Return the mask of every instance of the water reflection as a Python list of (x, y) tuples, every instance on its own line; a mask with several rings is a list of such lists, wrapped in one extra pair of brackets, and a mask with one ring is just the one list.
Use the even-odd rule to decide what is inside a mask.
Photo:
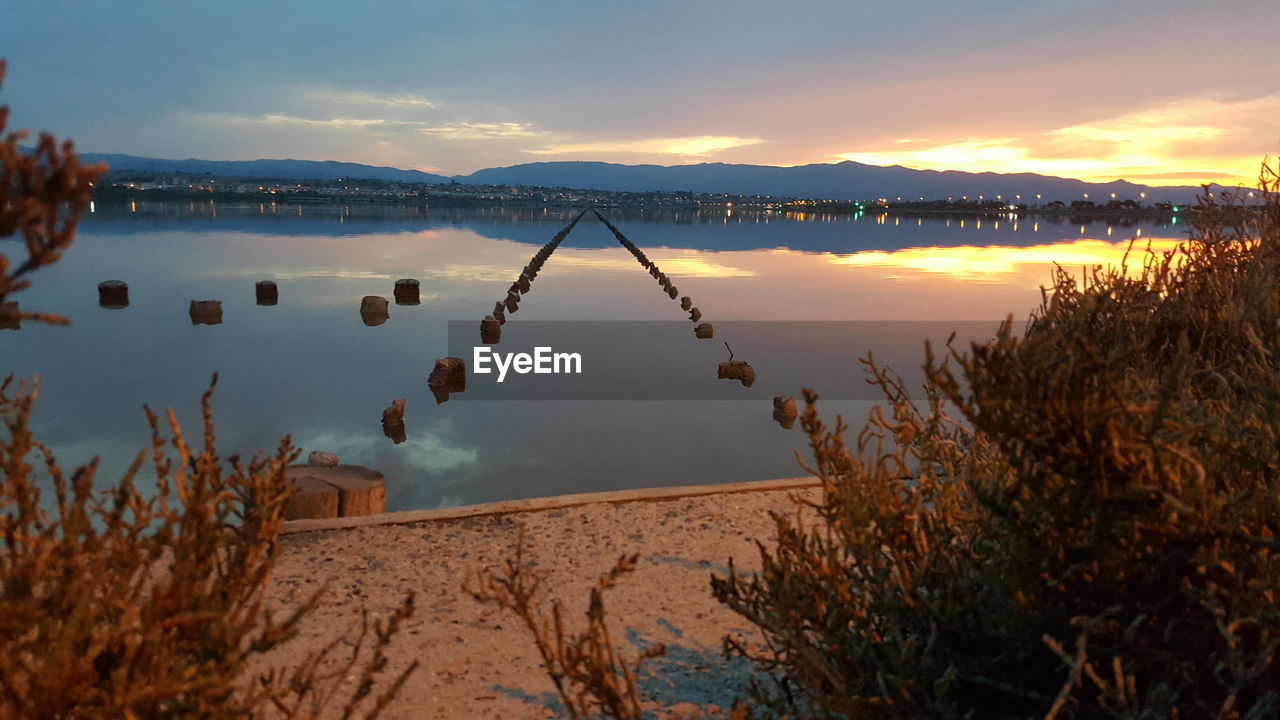
[[(1029, 269), (1038, 269), (1055, 263), (1065, 267), (1120, 266), (1130, 251), (1128, 243), (1085, 238), (1069, 243), (1044, 244), (1025, 247), (977, 246), (942, 247), (919, 247), (890, 251), (870, 251), (847, 255), (829, 255), (830, 262), (837, 265), (909, 270), (945, 275), (959, 280), (998, 283), (1008, 282), (1007, 276), (1022, 273)], [(1179, 240), (1165, 238), (1134, 245), (1139, 254), (1149, 246), (1152, 251), (1163, 252), (1176, 248)]]
[[(1154, 237), (1158, 250), (1172, 246), (1178, 230), (1152, 223), (1129, 227), (1086, 224), (1085, 238), (1077, 239), (1079, 224), (1024, 220), (976, 227), (929, 217), (877, 224), (872, 217), (826, 216), (803, 222), (782, 215), (602, 212), (688, 297), (715, 311), (716, 330), (761, 372), (754, 388), (724, 387), (735, 396), (760, 395), (759, 401), (435, 402), (425, 378), (447, 351), (448, 322), (463, 321), (474, 344), (479, 319), (527, 264), (530, 256), (577, 213), (513, 209), (428, 211), (414, 208), (302, 207), (168, 206), (139, 201), (135, 207), (96, 205), (73, 249), (20, 297), (24, 306), (69, 316), (69, 328), (27, 323), (0, 341), (3, 372), (41, 376), (41, 397), (32, 420), (67, 466), (103, 455), (102, 483), (115, 480), (150, 439), (140, 406), (173, 407), (188, 430), (200, 428), (199, 397), (213, 371), (222, 373), (214, 403), (221, 454), (269, 449), (288, 433), (306, 450), (328, 450), (387, 475), (389, 509), (421, 508), (571, 492), (791, 476), (799, 473), (792, 452), (806, 449), (801, 434), (782, 431), (769, 413), (773, 395), (798, 397), (803, 383), (831, 388), (837, 378), (787, 376), (785, 348), (761, 346), (731, 323), (735, 320), (980, 320), (994, 325), (1008, 314), (1025, 318), (1057, 260), (1067, 267), (1120, 261), (1130, 236)], [(683, 299), (679, 316), (603, 224), (587, 222), (575, 230), (538, 274), (538, 302), (521, 304), (521, 320), (677, 320), (685, 329), (652, 349), (701, 373), (702, 383), (721, 385), (708, 371), (725, 357), (723, 347), (691, 337)], [(370, 332), (354, 311), (365, 295), (385, 298), (397, 278), (418, 278), (422, 306)], [(231, 321), (216, 328), (193, 327), (183, 312), (193, 298), (220, 298)], [(847, 384), (862, 384), (857, 358), (869, 348), (856, 336), (830, 351)], [(127, 312), (101, 309), (94, 288), (111, 277), (128, 279), (131, 303)], [(391, 397), (407, 399), (402, 442), (371, 425)], [(260, 309), (246, 286), (267, 277), (283, 285), (276, 309)], [(823, 414), (842, 412), (855, 428), (870, 406), (865, 400), (822, 401)], [(920, 365), (923, 349), (891, 360), (896, 369)]]

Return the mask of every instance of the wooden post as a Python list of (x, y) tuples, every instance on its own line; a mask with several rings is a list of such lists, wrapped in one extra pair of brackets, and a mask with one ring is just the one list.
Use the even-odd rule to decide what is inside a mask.
[(106, 309), (121, 309), (129, 306), (128, 284), (118, 280), (108, 280), (98, 284), (99, 298), (99, 306)]
[(21, 326), (19, 315), (19, 304), (15, 301), (0, 303), (0, 330), (19, 330)]
[(285, 520), (339, 518), (339, 492), (337, 488), (316, 478), (308, 476), (299, 476), (291, 472), (294, 468), (288, 468), (286, 472), (286, 482), (295, 489), (286, 504), (284, 514)]
[(285, 511), (286, 519), (353, 517), (386, 513), (386, 495), (385, 480), (382, 474), (364, 467), (351, 465), (340, 465), (333, 467), (298, 465), (286, 469), (286, 480), (299, 490), (290, 498)]
[(256, 301), (258, 306), (274, 306), (278, 304), (278, 289), (275, 281), (258, 281), (255, 285)]
[(222, 323), (222, 309), (221, 302), (217, 300), (191, 300), (189, 308), (189, 314), (192, 325), (216, 325)]
[(420, 292), (419, 281), (415, 279), (398, 279), (394, 286), (394, 296), (397, 305), (420, 305)]
[(360, 312), (363, 323), (367, 326), (378, 326), (385, 323), (388, 318), (388, 302), (386, 298), (379, 296), (363, 296), (361, 303)]

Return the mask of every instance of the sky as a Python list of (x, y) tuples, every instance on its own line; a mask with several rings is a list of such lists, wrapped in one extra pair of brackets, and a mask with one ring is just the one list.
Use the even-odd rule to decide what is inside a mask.
[(0, 103), (11, 106), (10, 125), (72, 138), (80, 150), (173, 158), (342, 160), (452, 174), (535, 161), (581, 160), (668, 165), (707, 162), (795, 165), (852, 160), (869, 164), (972, 171), (1031, 172), (1096, 181), (1122, 179), (1152, 185), (1255, 184), (1262, 158), (1280, 153), (1280, 64), (1274, 61), (1274, 30), (1280, 26), (1280, 4), (1272, 0), (1011, 2), (980, 0), (958, 3), (895, 1), (780, 2), (697, 0), (500, 2), (495, 0), (326, 2), (190, 2), (142, 0), (8, 0), (0, 5), (0, 56), (10, 64)]

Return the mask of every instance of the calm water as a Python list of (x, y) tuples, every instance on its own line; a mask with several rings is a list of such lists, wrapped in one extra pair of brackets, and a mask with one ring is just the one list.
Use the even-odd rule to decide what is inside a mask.
[[(135, 206), (96, 207), (64, 262), (37, 275), (34, 288), (16, 297), (25, 307), (68, 315), (70, 328), (25, 324), (19, 332), (0, 332), (0, 370), (42, 378), (34, 425), (65, 465), (103, 457), (103, 483), (116, 476), (148, 442), (141, 404), (172, 408), (193, 434), (199, 426), (198, 399), (213, 372), (221, 374), (214, 405), (223, 455), (271, 448), (287, 433), (305, 450), (323, 449), (387, 475), (390, 509), (428, 508), (572, 492), (786, 477), (801, 474), (792, 453), (805, 447), (803, 434), (772, 422), (770, 399), (810, 383), (833, 398), (827, 409), (861, 419), (869, 405), (856, 358), (870, 349), (907, 371), (922, 360), (924, 337), (945, 337), (948, 326), (991, 329), (1007, 315), (1026, 317), (1055, 261), (1069, 267), (1118, 261), (1132, 236), (1166, 247), (1182, 237), (1179, 226), (1076, 224), (1005, 220), (787, 217), (739, 213), (615, 214), (610, 217), (717, 326), (715, 340), (695, 340), (684, 314), (589, 212), (539, 273), (531, 293), (504, 330), (503, 350), (554, 326), (557, 349), (578, 350), (566, 328), (587, 327), (580, 346), (614, 352), (606, 362), (632, 383), (621, 396), (659, 400), (558, 401), (474, 391), (437, 406), (425, 383), (435, 359), (449, 353), (449, 322), (479, 323), (536, 250), (568, 222), (565, 212), (475, 211), (139, 203)], [(364, 294), (392, 298), (392, 283), (400, 277), (421, 280), (421, 305), (390, 307), (389, 321), (375, 328), (363, 324), (357, 307)], [(761, 372), (751, 389), (715, 378), (715, 365), (728, 357), (722, 340)], [(407, 441), (397, 445), (382, 434), (381, 411), (396, 397), (407, 398)], [(129, 282), (131, 306), (117, 311), (97, 307), (96, 283), (108, 278)], [(192, 326), (187, 313), (191, 299), (221, 299), (224, 322), (215, 326)], [(253, 283), (266, 278), (279, 283), (279, 305), (257, 307)], [(637, 341), (610, 328), (649, 328), (653, 335)], [(5, 242), (3, 252), (13, 257), (21, 247)]]

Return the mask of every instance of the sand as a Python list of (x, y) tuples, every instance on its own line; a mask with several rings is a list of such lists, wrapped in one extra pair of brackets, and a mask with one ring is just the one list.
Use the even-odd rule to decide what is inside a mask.
[(521, 527), (524, 531), (526, 556), (545, 577), (546, 598), (563, 602), (571, 627), (583, 627), (589, 588), (623, 554), (639, 553), (638, 569), (605, 598), (614, 637), (629, 655), (658, 642), (667, 644), (667, 654), (648, 662), (640, 679), (645, 702), (660, 717), (712, 717), (743, 695), (750, 668), (744, 661), (724, 657), (721, 638), (730, 633), (756, 637), (748, 623), (712, 598), (709, 577), (728, 572), (728, 558), (745, 571), (758, 568), (757, 541), (771, 543), (774, 525), (769, 511), (793, 512), (790, 495), (816, 496), (816, 490), (788, 481), (785, 489), (738, 491), (677, 497), (679, 490), (600, 494), (604, 501), (524, 501), (521, 511), (477, 514), (461, 511), (443, 519), (286, 534), (268, 599), (273, 606), (299, 601), (327, 584), (320, 606), (295, 639), (270, 658), (273, 664), (289, 665), (342, 633), (353, 637), (359, 627), (361, 607), (383, 616), (410, 592), (416, 593), (416, 611), (393, 642), (387, 674), (393, 676), (415, 659), (421, 663), (382, 718), (560, 718), (559, 704), (528, 630), (512, 613), (477, 603), (460, 588), (469, 570), (498, 566), (513, 554)]

